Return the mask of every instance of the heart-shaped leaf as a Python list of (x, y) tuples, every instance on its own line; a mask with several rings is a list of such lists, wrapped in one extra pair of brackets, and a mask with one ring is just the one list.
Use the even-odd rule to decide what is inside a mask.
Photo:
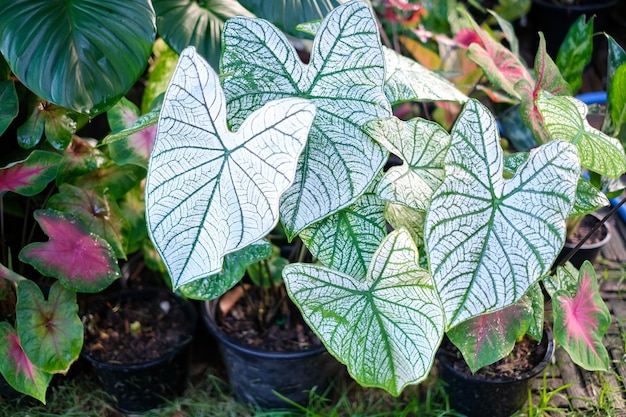
[(34, 365), (45, 372), (53, 373), (66, 372), (70, 366), (78, 357), (82, 348), (84, 336), (82, 323), (78, 313), (78, 305), (76, 301), (76, 293), (65, 288), (60, 282), (56, 282), (51, 286), (47, 301), (37, 285), (33, 281), (24, 280), (19, 283), (17, 293), (16, 320), (16, 326), (23, 350)]
[(392, 227), (394, 229), (405, 229), (411, 236), (413, 240), (419, 247), (423, 247), (424, 241), (424, 228), (426, 212), (417, 210), (404, 205), (391, 203), (386, 203), (384, 215), (386, 219)]
[(179, 287), (182, 294), (189, 298), (200, 300), (210, 300), (219, 297), (230, 289), (242, 279), (248, 266), (269, 257), (272, 253), (272, 248), (270, 243), (266, 241), (260, 241), (260, 242), (252, 244), (232, 253), (226, 254), (224, 260), (223, 270), (216, 274), (187, 283)]
[(34, 366), (23, 351), (17, 331), (7, 322), (0, 322), (0, 355), (3, 359), (0, 362), (0, 371), (8, 383), (15, 389), (33, 397), (45, 404), (47, 388), (52, 378), (52, 374), (44, 372)]
[(388, 151), (402, 159), (404, 163), (399, 166), (391, 167), (382, 178), (376, 189), (377, 193), (381, 199), (393, 203), (402, 204), (417, 210), (426, 211), (433, 193), (443, 180), (444, 175), (443, 168), (445, 156), (450, 142), (450, 135), (439, 124), (419, 118), (415, 118), (405, 122), (395, 117), (377, 119), (368, 123), (362, 128), (368, 135), (383, 145)]
[(3, 134), (17, 115), (19, 110), (19, 103), (14, 81), (10, 80), (0, 80), (0, 136)]
[(622, 144), (616, 139), (607, 135), (591, 126), (586, 118), (588, 110), (586, 105), (576, 98), (564, 96), (558, 97), (545, 92), (541, 92), (536, 102), (546, 127), (552, 138), (565, 140), (575, 145), (580, 156), (581, 164), (591, 170), (607, 177), (616, 178), (626, 172), (626, 156)]
[[(117, 165), (134, 164), (147, 168), (148, 159), (153, 146), (156, 132), (156, 123), (135, 132), (131, 132), (127, 130), (128, 134), (125, 140), (112, 141), (108, 147), (111, 158)], [(117, 133), (125, 130), (134, 128), (133, 124), (140, 118), (140, 112), (138, 107), (126, 98), (122, 98), (112, 108), (107, 111), (107, 119), (112, 132)], [(154, 119), (155, 123), (158, 116), (158, 111)]]
[(219, 60), (221, 48), (221, 34), (226, 20), (236, 16), (254, 16), (236, 0), (207, 0), (200, 2), (192, 0), (151, 0), (157, 15), (157, 25), (159, 34), (176, 52), (180, 53), (187, 47), (191, 45), (195, 46), (199, 54), (205, 58), (216, 70), (219, 66)]
[(226, 23), (223, 37), (224, 47), (221, 66), (230, 122), (236, 128), (252, 112), (268, 101), (283, 97), (297, 96), (311, 99), (316, 104), (317, 114), (293, 185), (285, 194), (281, 202), (281, 217), (288, 237), (292, 237), (309, 225), (353, 203), (368, 187), (384, 164), (386, 157), (384, 150), (361, 131), (360, 127), (368, 121), (380, 117), (391, 116), (391, 107), (383, 91), (385, 72), (384, 59), (376, 22), (369, 7), (365, 3), (351, 1), (331, 11), (321, 25), (314, 40), (309, 64), (304, 66), (290, 42), (276, 27), (261, 19), (233, 18)]
[(114, 0), (103, 2), (96, 0), (0, 0), (0, 34), (0, 51), (7, 60), (13, 72), (32, 92), (48, 101), (79, 112), (95, 114), (102, 111), (123, 96), (141, 75), (146, 65), (155, 36), (155, 16), (150, 0)]
[(589, 261), (585, 261), (580, 270), (578, 278), (578, 283), (575, 294), (565, 290), (559, 290), (553, 295), (554, 323), (554, 333), (555, 341), (567, 351), (574, 362), (588, 370), (601, 370), (608, 371), (610, 367), (608, 353), (603, 343), (603, 337), (609, 326), (611, 318), (610, 313), (599, 292), (596, 275), (593, 266)]
[(0, 169), (0, 196), (9, 191), (17, 193), (24, 196), (32, 196), (42, 191), (56, 176), (59, 163), (62, 157), (58, 154), (50, 152), (38, 150), (33, 150), (25, 160), (10, 164)]
[(448, 101), (465, 102), (468, 98), (450, 82), (436, 73), (427, 69), (415, 61), (399, 54), (393, 50), (388, 48), (383, 48), (386, 65), (386, 77), (384, 89), (386, 95), (391, 103), (396, 103), (410, 101)]
[(462, 323), (447, 332), (447, 336), (462, 354), (465, 361), (473, 373), (483, 367), (496, 362), (510, 353), (513, 349), (518, 338), (525, 334), (533, 317), (532, 302), (525, 296), (520, 302), (498, 311), (473, 318)]
[(38, 242), (29, 244), (20, 251), (19, 259), (35, 267), (40, 273), (57, 278), (66, 288), (78, 292), (98, 292), (109, 286), (116, 279), (121, 275), (117, 261), (109, 244), (103, 239), (91, 233), (86, 227), (81, 220), (73, 215), (52, 210), (37, 210), (34, 214), (35, 219), (50, 240), (44, 243)]
[(426, 378), (433, 363), (435, 353), (442, 339), (444, 320), (439, 302), (427, 271), (419, 267), (417, 248), (405, 231), (394, 231), (386, 237), (374, 255), (365, 277), (355, 277), (324, 267), (308, 264), (290, 264), (284, 270), (283, 275), (290, 297), (300, 308), (306, 321), (334, 356), (345, 363), (351, 376), (362, 385), (382, 388), (397, 396), (406, 385), (417, 383)]
[(366, 193), (351, 206), (336, 213), (312, 225), (301, 232), (300, 236), (313, 255), (326, 266), (354, 277), (363, 277), (374, 253), (386, 234), (385, 222), (383, 217), (384, 203), (373, 194)]
[(315, 113), (315, 106), (306, 99), (285, 99), (271, 102), (249, 116), (235, 133), (227, 128), (225, 99), (216, 73), (203, 58), (191, 47), (183, 51), (165, 96), (157, 131), (157, 137), (150, 160), (146, 188), (146, 211), (151, 237), (169, 270), (174, 288), (221, 271), (224, 256), (261, 239), (277, 224), (279, 217), (278, 207), (281, 194), (293, 183), (298, 158), (304, 148)]
[(500, 147), (496, 121), (489, 111), (476, 100), (469, 100), (451, 131), (452, 141), (445, 162), (446, 176), (442, 185), (434, 194), (426, 219), (425, 238), (432, 274), (446, 315), (448, 329), (470, 318), (496, 311), (518, 302), (527, 290), (541, 277), (547, 273), (565, 241), (565, 221), (573, 205), (580, 170), (576, 148), (564, 141), (554, 141), (533, 150), (511, 179), (503, 179), (503, 152)]

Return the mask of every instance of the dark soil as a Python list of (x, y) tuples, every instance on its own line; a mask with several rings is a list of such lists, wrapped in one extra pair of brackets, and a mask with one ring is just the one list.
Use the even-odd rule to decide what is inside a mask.
[(144, 363), (158, 358), (175, 347), (182, 341), (188, 338), (193, 332), (194, 323), (185, 314), (180, 300), (167, 291), (159, 291), (157, 296), (151, 295), (147, 297), (115, 299), (98, 303), (84, 315), (85, 334), (84, 351), (100, 362), (127, 364)]
[[(218, 327), (231, 338), (247, 346), (275, 352), (280, 352), (306, 349), (312, 346), (321, 344), (321, 342), (305, 323), (298, 309), (285, 295), (276, 300), (276, 296), (269, 298), (277, 301), (271, 301), (265, 307), (261, 307), (261, 301), (265, 295), (260, 287), (253, 286), (246, 290), (244, 296), (240, 297), (224, 316), (218, 307), (217, 321)], [(280, 290), (284, 295), (284, 287)]]
[[(544, 359), (546, 352), (546, 347), (526, 334), (523, 339), (516, 344), (512, 352), (502, 359), (495, 363), (482, 368), (477, 371), (473, 376), (482, 379), (503, 378), (515, 378), (531, 370), (536, 366)], [(469, 367), (456, 347), (446, 338), (442, 346), (443, 354), (453, 359), (453, 367), (460, 372), (467, 374), (471, 374)]]
[[(567, 238), (566, 243), (573, 245), (577, 245), (591, 230), (599, 221), (598, 219), (586, 214), (571, 234)], [(608, 229), (603, 225), (598, 229), (586, 240), (585, 244), (593, 244), (598, 243), (604, 239), (608, 233)]]

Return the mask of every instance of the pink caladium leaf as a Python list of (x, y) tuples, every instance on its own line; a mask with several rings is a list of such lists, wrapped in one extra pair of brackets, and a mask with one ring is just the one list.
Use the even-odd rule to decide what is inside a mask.
[(58, 165), (61, 159), (61, 155), (51, 152), (35, 150), (24, 160), (10, 164), (0, 169), (0, 196), (9, 191), (25, 196), (31, 196), (39, 193), (54, 179), (57, 173)]
[(82, 323), (78, 313), (78, 306), (76, 298), (76, 293), (67, 289), (57, 281), (51, 286), (47, 301), (38, 285), (31, 281), (25, 280), (19, 283), (17, 290), (16, 319), (16, 327), (23, 350), (35, 366), (45, 372), (52, 373), (67, 372), (70, 366), (78, 357), (82, 348), (84, 336)]
[(545, 39), (542, 33), (539, 33), (540, 41), (535, 60), (534, 67), (536, 82), (532, 83), (525, 79), (520, 80), (515, 84), (515, 88), (521, 97), (520, 112), (523, 121), (533, 132), (539, 143), (546, 143), (551, 139), (549, 134), (544, 125), (543, 119), (535, 103), (540, 91), (547, 91), (554, 95), (570, 95), (570, 87), (561, 74), (557, 66), (547, 53)]
[[(132, 164), (147, 167), (148, 159), (154, 143), (157, 128), (156, 123), (146, 127), (146, 128), (130, 134), (123, 140), (119, 140), (109, 143), (109, 152), (113, 160), (119, 165)], [(110, 126), (113, 133), (131, 128), (140, 116), (140, 110), (135, 104), (124, 98), (122, 98), (118, 103), (107, 112), (107, 118)]]
[(590, 261), (585, 261), (580, 270), (578, 278), (578, 285), (575, 293), (566, 289), (560, 289), (555, 292), (553, 299), (554, 323), (554, 335), (556, 342), (562, 346), (569, 354), (573, 361), (580, 366), (588, 370), (600, 370), (609, 371), (609, 356), (602, 339), (610, 324), (611, 317), (607, 307), (599, 294), (595, 271)]
[(70, 213), (81, 219), (90, 231), (105, 239), (111, 246), (117, 258), (126, 258), (127, 238), (129, 226), (116, 201), (107, 192), (96, 189), (89, 189), (78, 187), (68, 184), (62, 184), (59, 188), (59, 192), (51, 197), (48, 202), (47, 208)]
[(7, 322), (0, 322), (0, 358), (0, 371), (8, 383), (16, 390), (33, 397), (45, 404), (46, 400), (45, 395), (49, 384), (52, 378), (52, 374), (44, 372), (33, 365), (24, 352), (21, 345), (19, 337), (15, 329)]
[(44, 232), (49, 238), (48, 242), (31, 243), (23, 248), (19, 255), (20, 260), (29, 264), (36, 268), (40, 273), (57, 278), (66, 288), (78, 292), (98, 292), (109, 286), (116, 279), (120, 277), (120, 270), (115, 256), (111, 247), (107, 241), (92, 233), (79, 218), (71, 214), (48, 209), (34, 211), (34, 217)]
[(532, 302), (528, 297), (524, 297), (521, 301), (514, 305), (493, 313), (483, 315), (466, 321), (448, 331), (447, 335), (451, 342), (458, 348), (469, 367), (474, 372), (503, 358), (511, 352), (518, 338), (524, 335), (527, 331), (533, 318)]
[(476, 33), (480, 39), (482, 43), (474, 42), (469, 45), (467, 56), (482, 68), (486, 76), (493, 84), (502, 89), (508, 94), (515, 98), (520, 99), (520, 95), (515, 89), (515, 84), (521, 80), (525, 80), (532, 85), (534, 83), (532, 78), (526, 67), (519, 58), (508, 49), (489, 35), (485, 30), (481, 29), (471, 17), (467, 15)]

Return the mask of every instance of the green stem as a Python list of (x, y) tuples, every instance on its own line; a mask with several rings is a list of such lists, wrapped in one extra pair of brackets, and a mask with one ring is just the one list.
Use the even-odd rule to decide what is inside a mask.
[(19, 274), (13, 271), (2, 264), (0, 264), (0, 278), (4, 278), (12, 281), (16, 283), (18, 283), (21, 281), (26, 280), (28, 279)]

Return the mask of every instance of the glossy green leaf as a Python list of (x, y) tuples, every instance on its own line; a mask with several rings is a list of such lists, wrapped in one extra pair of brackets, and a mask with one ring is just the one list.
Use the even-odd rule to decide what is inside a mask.
[(601, 370), (608, 371), (610, 367), (610, 358), (602, 339), (610, 324), (611, 315), (599, 292), (596, 275), (593, 266), (589, 261), (585, 261), (580, 270), (576, 292), (572, 293), (565, 290), (560, 290), (555, 293), (553, 298), (554, 320), (554, 333), (555, 341), (567, 351), (574, 362), (587, 370)]
[(610, 88), (608, 92), (608, 102), (612, 123), (616, 128), (615, 134), (618, 134), (621, 130), (626, 122), (626, 63), (618, 67), (614, 74)]
[(19, 337), (15, 329), (7, 322), (0, 322), (0, 355), (3, 359), (0, 363), (0, 371), (9, 384), (15, 389), (33, 397), (45, 404), (47, 388), (52, 378), (52, 374), (46, 373), (35, 367), (25, 354), (21, 346)]
[[(606, 79), (606, 90), (610, 94), (613, 78), (617, 70), (621, 65), (626, 64), (626, 53), (622, 47), (614, 38), (607, 34), (605, 34), (607, 39), (608, 47), (607, 74)], [(610, 135), (617, 136), (621, 130), (621, 136), (622, 143), (624, 143), (624, 134), (625, 130), (622, 130), (622, 126), (617, 126), (613, 123), (613, 119), (612, 115), (613, 111), (610, 101), (607, 101), (606, 106), (606, 112), (602, 127), (602, 131)]]
[(0, 196), (9, 191), (25, 196), (32, 196), (41, 192), (56, 176), (59, 163), (62, 157), (58, 154), (50, 152), (38, 150), (33, 150), (25, 160), (13, 163), (1, 168), (0, 169)]
[[(148, 161), (154, 142), (156, 131), (156, 125), (150, 125), (136, 132), (131, 132), (125, 129), (133, 129), (137, 126), (133, 125), (140, 117), (140, 113), (139, 109), (136, 105), (123, 97), (117, 104), (107, 111), (107, 119), (112, 133), (118, 133), (125, 130), (129, 133), (124, 140), (110, 141), (110, 135), (107, 143), (109, 143), (109, 154), (114, 162), (119, 165), (134, 164), (147, 168)], [(158, 112), (154, 115), (159, 116)]]
[(365, 277), (354, 277), (329, 268), (308, 264), (292, 264), (286, 267), (283, 274), (290, 297), (299, 307), (306, 321), (325, 344), (330, 353), (345, 363), (351, 376), (361, 385), (382, 388), (397, 396), (406, 385), (418, 383), (427, 377), (434, 360), (434, 355), (442, 339), (444, 319), (438, 299), (427, 271), (419, 266), (417, 248), (405, 231), (394, 231), (386, 237), (374, 255)]
[(221, 271), (224, 256), (259, 240), (272, 230), (279, 220), (278, 206), (280, 196), (293, 183), (298, 159), (305, 145), (311, 124), (315, 115), (315, 105), (304, 99), (289, 99), (273, 101), (252, 114), (233, 132), (227, 127), (225, 99), (217, 75), (207, 62), (191, 47), (183, 51), (167, 91), (158, 124), (157, 137), (150, 160), (146, 188), (146, 211), (151, 238), (168, 267), (174, 288)]
[(57, 150), (63, 150), (67, 148), (71, 141), (73, 136), (76, 131), (76, 123), (68, 114), (68, 110), (64, 108), (53, 105), (47, 105), (42, 113), (42, 117), (44, 121), (44, 130), (47, 141)]
[(301, 232), (300, 236), (308, 249), (323, 265), (354, 277), (363, 277), (374, 253), (386, 234), (386, 229), (383, 214), (385, 204), (373, 194), (366, 193), (352, 205), (312, 225)]
[(3, 134), (17, 115), (19, 110), (19, 103), (14, 81), (10, 80), (0, 80), (0, 136)]
[(55, 277), (68, 289), (78, 292), (98, 292), (109, 286), (116, 279), (121, 275), (117, 261), (109, 244), (103, 239), (91, 233), (82, 221), (72, 214), (47, 209), (35, 211), (34, 216), (43, 231), (50, 239), (46, 242), (30, 243), (21, 250), (19, 254), (20, 260), (31, 265), (41, 273), (47, 276)]
[(451, 342), (458, 348), (473, 374), (483, 367), (494, 363), (506, 356), (512, 351), (518, 338), (522, 337), (526, 333), (533, 315), (531, 300), (525, 297), (518, 303), (493, 313), (482, 315), (466, 321), (451, 329), (446, 333)]
[(393, 50), (388, 48), (383, 48), (386, 65), (386, 76), (384, 90), (388, 100), (392, 103), (397, 103), (411, 101), (419, 101), (423, 102), (434, 101), (446, 101), (465, 102), (468, 98), (449, 81), (436, 73), (429, 70), (413, 60), (399, 54)]
[(296, 26), (301, 23), (309, 22), (323, 19), (330, 11), (345, 1), (337, 0), (276, 0), (272, 1), (260, 0), (239, 0), (240, 3), (259, 17), (268, 20), (287, 33), (294, 36), (302, 36), (296, 28)]
[(34, 106), (31, 110), (27, 119), (17, 130), (17, 141), (20, 146), (27, 149), (35, 147), (42, 139), (44, 132), (44, 119), (38, 102)]
[(47, 301), (37, 285), (33, 281), (24, 280), (19, 283), (17, 292), (16, 325), (23, 350), (34, 365), (45, 372), (53, 373), (66, 372), (70, 366), (78, 357), (82, 348), (84, 336), (82, 323), (78, 313), (78, 305), (76, 299), (76, 293), (65, 288), (59, 281), (51, 285)]
[(531, 286), (547, 273), (565, 241), (565, 220), (573, 205), (580, 170), (576, 148), (564, 141), (553, 141), (532, 150), (528, 158), (510, 179), (503, 179), (503, 152), (500, 147), (496, 121), (486, 108), (475, 100), (469, 100), (451, 131), (452, 141), (445, 162), (446, 176), (442, 185), (434, 194), (426, 219), (425, 238), (432, 276), (442, 302), (449, 328), (473, 317), (494, 312), (518, 302)]
[(168, 44), (173, 50), (180, 54), (189, 45), (195, 46), (198, 53), (202, 56), (217, 70), (221, 51), (221, 36), (225, 21), (236, 16), (254, 16), (236, 0), (207, 0), (200, 2), (192, 0), (152, 0), (157, 16), (158, 33)]
[(59, 192), (48, 199), (47, 208), (73, 214), (82, 220), (89, 231), (96, 234), (107, 241), (112, 248), (118, 258), (126, 258), (126, 252), (128, 223), (122, 215), (116, 200), (109, 195), (107, 190), (95, 190), (78, 187), (68, 184), (62, 184), (59, 188)]
[(383, 91), (385, 71), (384, 57), (376, 23), (369, 7), (361, 2), (350, 1), (330, 12), (320, 27), (314, 40), (309, 65), (304, 65), (289, 41), (276, 27), (261, 19), (236, 18), (228, 21), (225, 27), (222, 66), (224, 88), (227, 99), (229, 120), (236, 129), (249, 114), (269, 101), (285, 97), (301, 97), (311, 99), (316, 106), (317, 112), (306, 148), (300, 161), (294, 185), (286, 192), (281, 201), (281, 217), (288, 236), (292, 237), (309, 225), (351, 204), (367, 189), (386, 160), (386, 154), (382, 148), (363, 133), (359, 128), (368, 121), (380, 117), (391, 116), (391, 107)]
[(224, 264), (221, 272), (185, 284), (179, 287), (179, 289), (183, 295), (189, 298), (200, 300), (209, 300), (217, 298), (228, 291), (242, 279), (248, 266), (267, 258), (272, 255), (272, 248), (270, 243), (266, 241), (261, 241), (245, 247), (235, 252), (227, 254), (224, 258)]
[(404, 205), (417, 210), (426, 211), (433, 193), (443, 180), (444, 175), (443, 168), (445, 156), (450, 142), (450, 135), (439, 124), (419, 118), (415, 118), (405, 122), (395, 117), (377, 119), (367, 123), (363, 128), (364, 132), (384, 146), (388, 151), (402, 159), (404, 163), (399, 166), (391, 167), (385, 174), (376, 188), (378, 196), (385, 201)]
[(247, 276), (254, 285), (269, 289), (282, 284), (282, 272), (285, 266), (289, 264), (289, 261), (285, 258), (281, 257), (281, 248), (275, 245), (272, 245), (272, 253), (268, 258), (261, 261), (250, 264), (246, 269)]
[(577, 147), (581, 162), (583, 166), (602, 175), (613, 178), (620, 176), (626, 171), (626, 155), (623, 147), (619, 141), (592, 127), (588, 122), (586, 118), (588, 110), (586, 105), (575, 98), (565, 96), (561, 97), (553, 96), (545, 92), (541, 92), (536, 102), (546, 127), (552, 138), (565, 140), (572, 143)]
[(573, 92), (577, 92), (582, 85), (584, 68), (591, 62), (593, 47), (594, 21), (593, 17), (586, 23), (586, 15), (582, 14), (572, 25), (569, 29), (564, 40), (559, 49), (556, 60), (556, 63), (565, 80), (569, 83)]
[(46, 100), (81, 113), (97, 114), (112, 104), (129, 90), (145, 69), (155, 36), (155, 16), (150, 0), (112, 0), (105, 2), (93, 0), (0, 0), (0, 34), (0, 51), (7, 60), (13, 72), (32, 92)]

